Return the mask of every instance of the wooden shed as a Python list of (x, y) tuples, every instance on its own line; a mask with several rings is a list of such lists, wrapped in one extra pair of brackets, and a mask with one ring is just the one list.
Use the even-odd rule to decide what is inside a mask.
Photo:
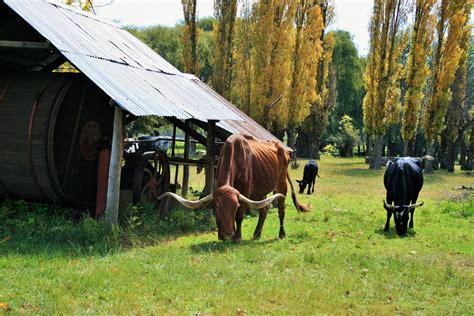
[[(45, 0), (0, 0), (0, 135), (1, 139), (0, 162), (0, 197), (57, 203), (77, 207), (89, 207), (99, 202), (98, 195), (107, 193), (107, 208), (111, 222), (116, 222), (123, 153), (123, 122), (140, 116), (153, 115), (164, 117), (191, 137), (207, 146), (206, 183), (213, 182), (213, 160), (215, 139), (224, 140), (233, 133), (245, 133), (260, 139), (280, 141), (193, 75), (182, 73), (144, 44), (118, 25), (74, 8)], [(52, 72), (66, 61), (70, 62), (80, 73), (58, 73)], [(207, 131), (202, 135), (188, 127), (191, 122)], [(104, 149), (109, 148), (112, 154), (101, 158)]]

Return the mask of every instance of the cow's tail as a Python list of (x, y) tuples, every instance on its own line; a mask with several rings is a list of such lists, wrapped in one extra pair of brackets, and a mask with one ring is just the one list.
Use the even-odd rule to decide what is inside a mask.
[(288, 171), (287, 174), (287, 181), (289, 182), (291, 190), (291, 194), (294, 206), (295, 206), (298, 212), (309, 212), (310, 210), (310, 205), (304, 206), (306, 205), (301, 205), (297, 200), (296, 195), (293, 184), (291, 180)]

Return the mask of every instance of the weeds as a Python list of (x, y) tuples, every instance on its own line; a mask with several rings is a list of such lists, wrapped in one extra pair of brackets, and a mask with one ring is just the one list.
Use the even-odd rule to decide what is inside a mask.
[(13, 250), (23, 252), (35, 252), (39, 250), (50, 251), (54, 249), (64, 251), (69, 251), (77, 255), (90, 254), (107, 254), (135, 247), (141, 247), (152, 245), (161, 240), (171, 238), (188, 233), (208, 231), (215, 227), (206, 220), (204, 211), (191, 212), (178, 209), (174, 210), (166, 217), (159, 216), (153, 205), (149, 204), (144, 204), (137, 206), (130, 206), (121, 212), (120, 225), (114, 227), (103, 220), (96, 220), (85, 214), (79, 214), (73, 210), (49, 205), (6, 200), (0, 205), (0, 242), (0, 252), (8, 252)]

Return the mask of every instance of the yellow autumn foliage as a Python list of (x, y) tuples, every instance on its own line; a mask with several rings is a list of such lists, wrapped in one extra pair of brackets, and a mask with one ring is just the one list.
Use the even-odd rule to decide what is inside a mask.
[(403, 112), (402, 137), (405, 142), (412, 140), (416, 132), (419, 116), (420, 109), (423, 97), (423, 93), (429, 73), (428, 58), (431, 51), (431, 45), (433, 38), (435, 19), (432, 9), (436, 0), (416, 0), (415, 19), (411, 36), (411, 43), (407, 66), (407, 72), (406, 79), (407, 91), (405, 97)]
[(196, 0), (181, 0), (183, 8), (183, 13), (185, 22), (184, 27), (182, 40), (183, 44), (183, 50), (182, 55), (184, 70), (184, 72), (193, 74), (199, 77), (199, 66), (197, 52), (197, 45), (199, 33), (199, 30), (196, 24)]
[[(263, 0), (258, 3), (256, 10), (257, 20), (255, 28), (254, 50), (253, 85), (251, 116), (268, 129), (277, 130), (283, 129), (288, 117), (287, 107), (288, 89), (290, 82), (292, 38), (294, 32), (293, 27), (293, 19), (295, 7), (295, 2), (290, 0)], [(282, 100), (271, 106), (272, 102), (275, 100), (282, 95)]]
[[(322, 56), (322, 44), (320, 39), (324, 28), (320, 7), (309, 1), (301, 1), (297, 9), (296, 18), (296, 26), (295, 43), (293, 55), (292, 80), (288, 102), (288, 110), (289, 114), (288, 121), (288, 126), (293, 129), (300, 124), (309, 113), (311, 103), (315, 102), (317, 97), (316, 88), (316, 82), (318, 67), (318, 62)], [(331, 34), (332, 47), (334, 44), (334, 40)]]
[(401, 109), (400, 97), (401, 93), (399, 83), (403, 73), (400, 61), (401, 55), (408, 39), (407, 33), (402, 30), (403, 24), (406, 17), (405, 8), (408, 2), (404, 0), (376, 0), (374, 4), (374, 10), (370, 26), (371, 43), (365, 75), (365, 84), (367, 92), (363, 102), (364, 122), (365, 127), (369, 135), (382, 135), (388, 126), (392, 125), (398, 122), (399, 116)]
[[(455, 74), (458, 67), (460, 58), (463, 52), (460, 46), (461, 39), (463, 32), (463, 26), (467, 18), (467, 14), (465, 8), (469, 0), (451, 0), (453, 1), (442, 0), (437, 28), (438, 34), (437, 53), (435, 56), (433, 72), (432, 90), (429, 101), (424, 111), (423, 118), (423, 129), (425, 133), (425, 137), (428, 143), (433, 143), (442, 126), (444, 117), (452, 97), (450, 87), (454, 80)], [(444, 37), (445, 25), (446, 20), (448, 24), (448, 34), (446, 38)]]

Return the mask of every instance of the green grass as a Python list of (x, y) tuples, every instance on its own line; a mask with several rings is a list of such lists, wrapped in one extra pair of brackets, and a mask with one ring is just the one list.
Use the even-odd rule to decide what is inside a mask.
[[(64, 210), (31, 204), (6, 202), (0, 209), (0, 310), (7, 308), (14, 313), (72, 313), (217, 314), (310, 314), (319, 313), (340, 314), (353, 313), (388, 314), (471, 314), (474, 309), (474, 201), (472, 196), (453, 188), (461, 185), (474, 186), (474, 176), (459, 171), (450, 175), (441, 170), (425, 177), (425, 185), (419, 197), (426, 204), (415, 212), (414, 229), (404, 238), (397, 237), (392, 220), (390, 233), (384, 233), (385, 213), (382, 207), (384, 192), (382, 180), (383, 171), (369, 171), (360, 158), (347, 159), (325, 157), (319, 162), (320, 174), (314, 195), (298, 195), (302, 203), (312, 203), (312, 212), (299, 215), (287, 199), (286, 240), (278, 240), (278, 216), (275, 209), (270, 210), (260, 241), (250, 241), (257, 220), (254, 216), (243, 221), (243, 242), (239, 246), (229, 242), (219, 242), (213, 224), (206, 224), (205, 215), (176, 211), (168, 218), (158, 218), (148, 207), (134, 208), (121, 213), (121, 227), (113, 229), (104, 223), (85, 218), (79, 219), (69, 216)], [(192, 167), (191, 183), (195, 188), (202, 187), (203, 175), (197, 175)], [(303, 172), (301, 168), (290, 172), (294, 181)]]

